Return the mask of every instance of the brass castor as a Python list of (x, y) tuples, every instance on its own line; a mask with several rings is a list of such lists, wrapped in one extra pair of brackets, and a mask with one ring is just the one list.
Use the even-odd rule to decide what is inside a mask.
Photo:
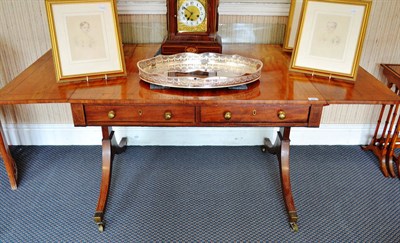
[(298, 230), (298, 226), (296, 222), (289, 222), (291, 230), (294, 232), (298, 232), (299, 228)]
[(261, 151), (264, 153), (268, 152), (267, 151), (267, 147), (264, 145), (262, 146), (261, 147)]
[(102, 233), (104, 230), (104, 225), (101, 223), (97, 225), (98, 227), (99, 232)]

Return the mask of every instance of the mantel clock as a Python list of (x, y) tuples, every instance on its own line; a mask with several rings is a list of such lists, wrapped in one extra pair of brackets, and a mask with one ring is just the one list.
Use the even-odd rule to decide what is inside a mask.
[(167, 24), (168, 34), (161, 46), (161, 54), (173, 54), (183, 52), (192, 52), (196, 53), (211, 52), (221, 53), (222, 49), (221, 40), (217, 33), (218, 27), (218, 0), (167, 0)]

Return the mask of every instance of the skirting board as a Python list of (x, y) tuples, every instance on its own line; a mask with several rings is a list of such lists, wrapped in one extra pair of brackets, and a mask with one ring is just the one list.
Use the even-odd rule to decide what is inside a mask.
[[(275, 140), (278, 128), (271, 128), (225, 127), (143, 127), (113, 127), (118, 142), (121, 137), (128, 137), (128, 145), (150, 145), (193, 146), (209, 145), (224, 146), (247, 146), (262, 145), (265, 137)], [(4, 134), (9, 145), (101, 145), (101, 127), (75, 127), (71, 124), (25, 124), (21, 125), (11, 124), (3, 124)], [(323, 124), (318, 128), (292, 128), (290, 137), (292, 145), (363, 145), (368, 144), (375, 130), (375, 124)]]

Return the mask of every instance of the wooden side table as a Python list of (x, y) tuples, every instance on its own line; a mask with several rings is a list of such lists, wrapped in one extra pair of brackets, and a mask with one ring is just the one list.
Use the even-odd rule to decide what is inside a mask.
[[(395, 168), (396, 165), (399, 173), (400, 166), (399, 156), (395, 156), (394, 150), (400, 146), (397, 142), (399, 135), (400, 126), (399, 115), (399, 104), (395, 104), (387, 105), (383, 104), (380, 113), (374, 135), (370, 144), (363, 149), (368, 150), (372, 150), (379, 160), (381, 170), (385, 177), (396, 177)], [(400, 64), (381, 64), (384, 74), (388, 81), (387, 86), (395, 93), (400, 96)], [(382, 119), (386, 111), (388, 111), (384, 122), (382, 125)], [(383, 126), (382, 132), (379, 138), (378, 137), (379, 130)]]
[[(114, 126), (189, 127), (280, 127), (274, 146), (271, 141), (266, 140), (263, 150), (276, 154), (279, 164), (283, 199), (291, 229), (297, 231), (298, 216), (293, 197), (290, 180), (290, 131), (292, 127), (319, 127), (324, 106), (334, 104), (385, 104), (389, 106), (400, 102), (400, 98), (360, 66), (355, 83), (331, 82), (325, 78), (289, 72), (290, 55), (284, 53), (278, 45), (225, 44), (223, 48), (225, 54), (237, 54), (263, 60), (264, 64), (260, 80), (247, 85), (247, 90), (221, 89), (203, 89), (199, 90), (177, 89), (153, 90), (149, 84), (140, 80), (136, 62), (152, 57), (159, 49), (159, 44), (124, 44), (124, 51), (128, 76), (124, 78), (118, 78), (111, 82), (95, 81), (88, 83), (75, 83), (60, 85), (55, 81), (54, 64), (51, 51), (48, 52), (0, 90), (0, 105), (51, 103), (71, 103), (74, 126), (100, 126), (102, 134), (102, 176), (99, 195), (94, 220), (99, 230), (103, 231), (104, 215), (111, 179), (112, 162), (114, 154), (121, 153), (126, 145), (126, 140), (116, 143), (114, 133), (110, 128)], [(4, 147), (2, 154), (10, 155)]]

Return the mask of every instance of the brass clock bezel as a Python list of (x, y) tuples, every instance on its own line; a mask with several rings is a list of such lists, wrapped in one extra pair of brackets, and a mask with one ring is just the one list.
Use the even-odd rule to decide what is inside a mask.
[(193, 0), (198, 2), (203, 5), (205, 16), (204, 20), (199, 25), (193, 26), (187, 25), (184, 23), (180, 21), (179, 10), (182, 5), (187, 2), (194, 1), (192, 0), (177, 0), (176, 9), (176, 14), (177, 32), (180, 33), (205, 33), (207, 32), (208, 24), (207, 26), (208, 20), (208, 11), (207, 0)]

